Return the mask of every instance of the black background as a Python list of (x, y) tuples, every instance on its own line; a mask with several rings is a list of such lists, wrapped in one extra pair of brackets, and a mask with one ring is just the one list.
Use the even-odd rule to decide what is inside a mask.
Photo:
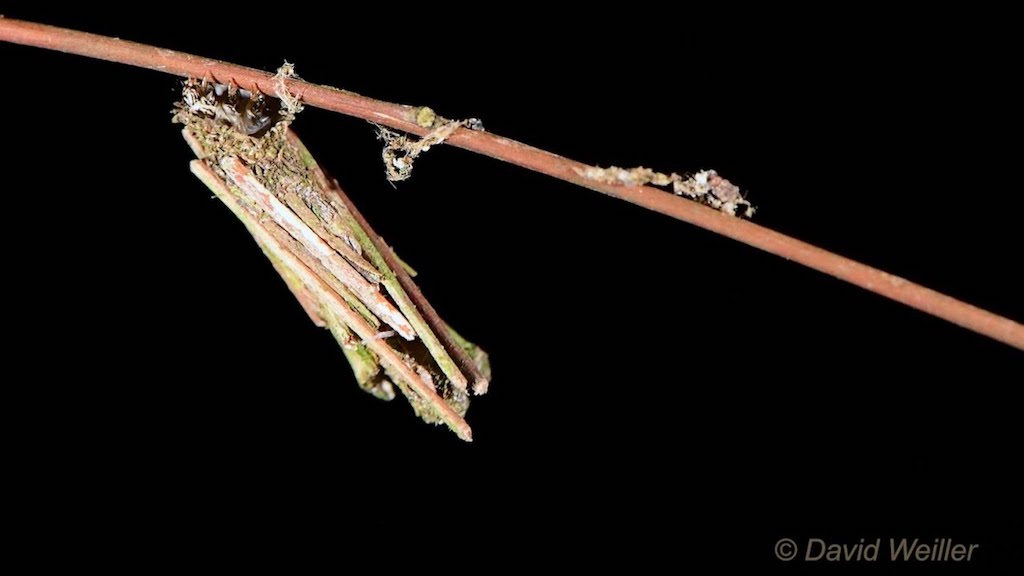
[[(293, 126), (383, 236), (421, 273), (417, 281), (445, 319), (492, 354), (493, 390), (470, 407), (474, 444), (419, 422), (402, 400), (384, 404), (359, 390), (331, 336), (313, 327), (240, 225), (188, 171), (189, 152), (169, 119), (180, 80), (155, 72), (2, 43), (7, 287), (8, 375), (21, 473), (84, 532), (100, 517), (131, 527), (186, 525), (195, 540), (253, 536), (345, 550), (351, 527), (396, 544), (417, 534), (435, 546), (511, 546), (522, 562), (537, 550), (568, 550), (567, 561), (616, 557), (635, 563), (780, 564), (771, 552), (777, 539), (950, 538), (982, 546), (974, 567), (1019, 559), (1019, 419), (1020, 352), (773, 256), (609, 198), (457, 149), (436, 147), (420, 160), (410, 182), (387, 184), (371, 125), (311, 108)], [(310, 7), (214, 10), (178, 5), (155, 16), (129, 10), (7, 9), (5, 15), (67, 26), (272, 70), (287, 58), (304, 78), (386, 100), (429, 105), (446, 117), (481, 117), (488, 130), (589, 163), (689, 172), (712, 167), (750, 193), (760, 223), (1018, 320), (1024, 319), (1020, 296), (1020, 92), (1012, 87), (1021, 43), (1001, 29), (999, 14), (758, 14), (742, 26), (731, 16), (639, 10), (574, 15), (449, 13), (393, 8), (329, 18)]]

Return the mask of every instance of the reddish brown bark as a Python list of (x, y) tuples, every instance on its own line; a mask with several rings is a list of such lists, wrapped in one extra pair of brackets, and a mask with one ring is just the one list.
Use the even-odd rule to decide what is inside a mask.
[[(981, 309), (922, 286), (747, 221), (727, 216), (710, 208), (652, 187), (615, 185), (594, 181), (581, 175), (584, 164), (490, 133), (460, 128), (445, 142), (600, 192), (701, 227), (806, 266), (1020, 349), (1024, 350), (1024, 325)], [(233, 81), (243, 88), (258, 89), (270, 94), (276, 93), (276, 77), (267, 72), (188, 54), (118, 39), (28, 22), (0, 18), (0, 40), (70, 53), (147, 68), (186, 77), (209, 78), (222, 82)], [(365, 119), (389, 127), (421, 135), (428, 131), (415, 123), (418, 108), (379, 101), (335, 88), (308, 83), (297, 79), (284, 79), (287, 89), (306, 104)]]

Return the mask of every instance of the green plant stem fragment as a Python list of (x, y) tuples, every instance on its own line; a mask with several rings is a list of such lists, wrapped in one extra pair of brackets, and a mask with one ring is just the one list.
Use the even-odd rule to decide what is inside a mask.
[(253, 218), (241, 203), (238, 190), (234, 190), (204, 162), (197, 160), (191, 163), (192, 170), (200, 179), (242, 222), (281, 274), (283, 278), (312, 319), (319, 325), (328, 327), (345, 351), (361, 387), (376, 396), (386, 398), (391, 395), (379, 367), (384, 367), (387, 375), (404, 393), (417, 414), (427, 422), (444, 423), (465, 441), (472, 441), (472, 431), (463, 418), (466, 405), (464, 395), (452, 399), (440, 397), (427, 370), (412, 363), (408, 357), (390, 346), (385, 340), (378, 337), (373, 328), (320, 278), (287, 249), (265, 228), (265, 224)]
[[(335, 206), (337, 212), (341, 217), (345, 228), (353, 234), (360, 245), (364, 254), (381, 274), (381, 283), (394, 300), (400, 310), (405, 316), (444, 374), (454, 386), (462, 390), (467, 389), (467, 379), (431, 327), (425, 320), (402, 286), (393, 270), (367, 233), (346, 206)], [(330, 184), (317, 162), (297, 137), (291, 132), (288, 139), (299, 151), (300, 157), (309, 169), (317, 173), (322, 178), (321, 186), (328, 188)]]

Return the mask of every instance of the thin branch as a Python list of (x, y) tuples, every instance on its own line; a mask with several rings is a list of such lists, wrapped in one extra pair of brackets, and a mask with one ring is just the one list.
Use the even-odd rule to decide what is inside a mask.
[[(727, 216), (710, 208), (651, 187), (618, 185), (595, 181), (582, 175), (587, 165), (487, 132), (458, 129), (445, 142), (603, 193), (692, 224), (817, 270), (878, 294), (1018, 348), (1024, 350), (1024, 325), (973, 306), (922, 286), (747, 221)], [(305, 104), (368, 120), (388, 127), (420, 135), (428, 133), (416, 121), (420, 108), (379, 101), (338, 89), (293, 79), (280, 79), (267, 72), (188, 54), (108, 37), (17, 20), (0, 18), (0, 40), (70, 53), (147, 68), (186, 77), (209, 78), (222, 82), (232, 81), (244, 88), (275, 94), (280, 82)]]

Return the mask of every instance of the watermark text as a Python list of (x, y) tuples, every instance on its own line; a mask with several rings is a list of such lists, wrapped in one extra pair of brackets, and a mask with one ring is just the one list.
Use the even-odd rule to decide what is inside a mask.
[(854, 542), (834, 542), (819, 538), (808, 538), (804, 541), (800, 542), (787, 538), (782, 538), (776, 542), (774, 550), (776, 556), (780, 561), (828, 562), (970, 562), (977, 557), (980, 544), (957, 542), (951, 538), (920, 539), (916, 538), (880, 538), (870, 539), (862, 538)]

